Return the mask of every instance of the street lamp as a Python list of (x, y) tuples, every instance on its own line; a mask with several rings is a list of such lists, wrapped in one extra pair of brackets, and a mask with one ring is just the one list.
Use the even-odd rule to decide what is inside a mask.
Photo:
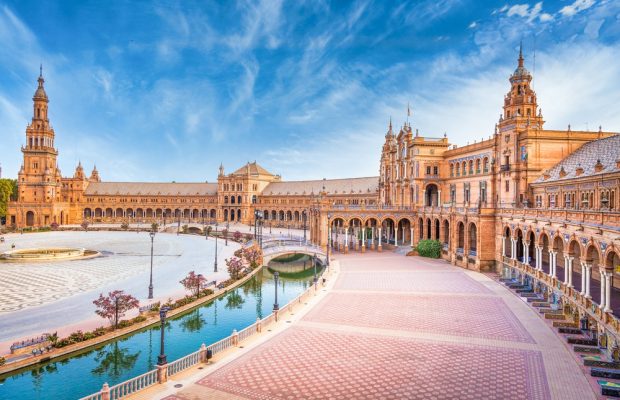
[(275, 286), (274, 284), (275, 290), (275, 298), (274, 302), (273, 309), (274, 312), (279, 310), (278, 297), (278, 286), (279, 274), (276, 270), (274, 273), (274, 278)]
[(158, 357), (158, 365), (162, 366), (167, 364), (166, 355), (165, 356), (164, 337), (165, 333), (164, 326), (165, 328), (166, 315), (169, 310), (169, 307), (162, 307), (159, 312), (161, 325), (160, 330), (160, 353)]
[(317, 263), (317, 259), (316, 252), (313, 257), (314, 275), (314, 280), (315, 292), (317, 289), (317, 280), (318, 282), (317, 275), (316, 265)]
[(302, 211), (303, 223), (303, 228), (304, 242), (306, 242), (306, 221), (307, 219), (306, 210), (304, 210)]
[(227, 247), (228, 243), (229, 226), (229, 224), (228, 220), (226, 226), (225, 244)]
[(218, 260), (217, 252), (218, 248), (217, 243), (218, 235), (217, 230), (218, 226), (218, 222), (216, 220), (215, 227), (215, 255), (214, 268), (214, 272), (218, 272), (218, 268), (217, 264)]
[(150, 279), (149, 288), (148, 286), (149, 292), (148, 299), (153, 299), (153, 247), (154, 243), (155, 231), (151, 231), (149, 234), (151, 239), (151, 247), (150, 268)]

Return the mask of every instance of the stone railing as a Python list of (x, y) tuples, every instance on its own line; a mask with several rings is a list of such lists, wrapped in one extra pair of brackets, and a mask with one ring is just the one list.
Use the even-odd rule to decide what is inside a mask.
[(613, 210), (584, 210), (553, 208), (501, 208), (498, 212), (502, 217), (538, 219), (537, 220), (558, 222), (565, 221), (566, 223), (590, 225), (599, 227), (603, 225), (605, 229), (610, 229), (616, 231), (620, 231), (620, 212)]
[(566, 284), (556, 277), (553, 277), (541, 270), (536, 269), (530, 265), (521, 262), (517, 260), (513, 260), (507, 257), (503, 257), (504, 265), (515, 269), (532, 277), (557, 292), (562, 293), (563, 299), (593, 320), (604, 330), (606, 334), (615, 340), (607, 340), (608, 348), (614, 342), (620, 342), (620, 320), (611, 312), (605, 312), (595, 303), (592, 300)]
[[(258, 319), (255, 323), (238, 332), (234, 329), (231, 335), (209, 346), (201, 345), (200, 349), (179, 359), (150, 371), (146, 373), (111, 387), (106, 382), (100, 391), (80, 399), (81, 400), (117, 400), (133, 394), (141, 390), (159, 383), (165, 383), (169, 377), (200, 363), (207, 363), (210, 357), (231, 348), (239, 346), (240, 342), (246, 340), (256, 334), (261, 333), (264, 327), (278, 321), (279, 316), (287, 312), (291, 313), (297, 305), (304, 303), (306, 299), (318, 291), (313, 283), (308, 289), (284, 306), (262, 319)], [(318, 280), (325, 274), (325, 269)]]

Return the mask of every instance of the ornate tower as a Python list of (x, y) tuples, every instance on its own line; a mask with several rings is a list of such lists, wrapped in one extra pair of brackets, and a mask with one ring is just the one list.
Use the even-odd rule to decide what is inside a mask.
[(527, 189), (527, 179), (533, 174), (528, 174), (530, 167), (528, 161), (528, 155), (533, 149), (533, 141), (528, 139), (534, 136), (543, 129), (544, 122), (541, 110), (538, 108), (536, 92), (531, 88), (532, 76), (524, 66), (522, 46), (520, 47), (517, 67), (509, 79), (511, 89), (504, 97), (503, 113), (500, 117), (498, 125), (498, 144), (496, 159), (496, 165), (499, 170), (499, 175), (497, 191), (500, 206), (519, 206), (528, 202)]
[(504, 99), (503, 114), (499, 124), (500, 130), (507, 127), (514, 127), (518, 124), (527, 124), (531, 125), (540, 124), (539, 128), (542, 128), (543, 121), (541, 113), (538, 108), (536, 94), (531, 87), (532, 76), (524, 66), (524, 60), (522, 50), (522, 46), (520, 46), (518, 65), (516, 69), (509, 79), (511, 86), (510, 90)]
[(23, 163), (18, 177), (19, 193), (19, 198), (21, 202), (46, 203), (52, 203), (60, 200), (61, 175), (56, 163), (58, 153), (54, 146), (55, 135), (48, 118), (48, 99), (44, 87), (44, 81), (42, 70), (38, 79), (38, 86), (33, 97), (33, 115), (31, 123), (26, 128), (26, 145), (22, 147)]

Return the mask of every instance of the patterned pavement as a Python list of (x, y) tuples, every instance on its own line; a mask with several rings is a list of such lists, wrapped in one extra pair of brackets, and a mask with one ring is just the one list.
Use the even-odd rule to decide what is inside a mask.
[[(387, 295), (374, 293), (367, 294), (337, 292), (329, 294), (328, 299), (311, 311), (303, 320), (313, 322), (377, 328), (386, 328), (397, 330), (418, 331), (431, 333), (442, 332), (443, 334), (511, 341), (535, 343), (531, 336), (502, 300), (495, 297), (453, 297), (393, 294)], [(365, 308), (356, 307), (360, 302), (365, 303)]]
[(513, 294), (484, 275), (456, 268), (442, 262), (395, 255), (394, 254), (338, 255), (341, 272), (333, 287), (315, 307), (296, 316), (288, 328), (256, 346), (244, 351), (230, 362), (216, 363), (207, 375), (197, 376), (175, 394), (166, 393), (168, 400), (211, 399), (250, 399), (257, 400), (290, 399), (541, 399), (583, 400), (597, 398), (568, 349), (537, 314)]

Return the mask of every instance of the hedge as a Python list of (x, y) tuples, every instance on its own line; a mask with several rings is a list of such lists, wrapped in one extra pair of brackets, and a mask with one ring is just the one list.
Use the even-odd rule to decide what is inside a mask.
[(442, 246), (440, 241), (436, 240), (431, 240), (425, 239), (427, 240), (421, 240), (415, 248), (414, 250), (417, 251), (419, 255), (423, 257), (434, 258), (440, 258)]

